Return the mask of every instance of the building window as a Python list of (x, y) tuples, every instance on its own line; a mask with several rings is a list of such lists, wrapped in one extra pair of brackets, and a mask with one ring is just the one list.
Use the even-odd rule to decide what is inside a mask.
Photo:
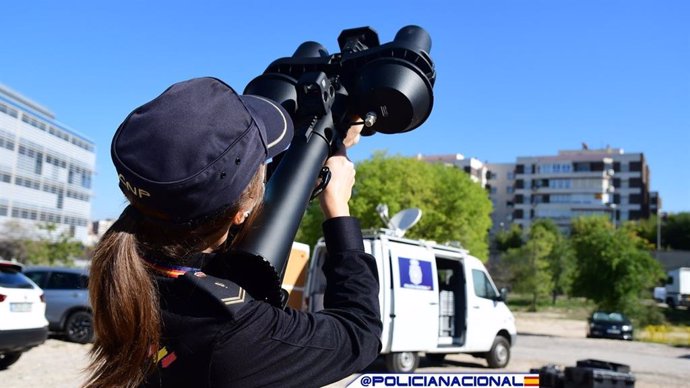
[(514, 180), (515, 178), (515, 173), (511, 171), (507, 173), (507, 179), (510, 180)]
[(548, 186), (549, 188), (562, 189), (566, 189), (571, 187), (571, 180), (569, 179), (551, 179), (549, 180), (548, 181)]
[(506, 189), (506, 193), (509, 194), (513, 194), (514, 192), (515, 191), (513, 186), (507, 186)]
[(23, 114), (22, 117), (22, 121), (30, 125), (43, 131), (46, 131), (48, 127), (47, 126), (46, 124), (36, 119), (25, 114)]
[(591, 167), (589, 162), (582, 162), (578, 163), (574, 163), (574, 171), (577, 172), (587, 172), (591, 171)]
[(0, 112), (8, 115), (14, 118), (18, 118), (18, 111), (4, 104), (0, 103)]
[(569, 194), (552, 194), (550, 197), (550, 201), (553, 203), (570, 203), (571, 199)]
[(5, 148), (9, 150), (14, 151), (14, 143), (12, 140), (0, 137), (0, 146), (1, 148)]

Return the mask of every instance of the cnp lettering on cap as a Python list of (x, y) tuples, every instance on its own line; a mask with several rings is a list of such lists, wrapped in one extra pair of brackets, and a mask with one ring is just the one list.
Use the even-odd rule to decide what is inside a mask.
[(152, 195), (147, 191), (136, 187), (128, 182), (122, 174), (118, 175), (120, 181), (129, 191), (135, 195), (140, 198), (146, 197), (150, 197)]

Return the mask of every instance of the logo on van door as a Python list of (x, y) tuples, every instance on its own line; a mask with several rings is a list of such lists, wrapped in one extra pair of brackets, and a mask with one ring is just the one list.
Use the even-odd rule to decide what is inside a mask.
[(421, 260), (399, 257), (399, 267), (401, 286), (403, 288), (423, 290), (433, 290), (433, 283), (431, 262)]

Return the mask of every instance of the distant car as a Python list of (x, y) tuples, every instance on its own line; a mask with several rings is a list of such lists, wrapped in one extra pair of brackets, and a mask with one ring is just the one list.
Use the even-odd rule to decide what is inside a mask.
[(6, 261), (0, 261), (0, 370), (7, 368), (18, 360), (22, 353), (45, 342), (48, 334), (48, 323), (45, 317), (46, 305), (44, 301), (43, 291), (32, 281), (21, 273), (22, 265)]
[(610, 338), (628, 340), (633, 340), (633, 327), (631, 322), (624, 314), (617, 312), (610, 312), (596, 311), (588, 318), (587, 337), (590, 338)]
[(87, 343), (92, 341), (94, 335), (92, 310), (88, 297), (88, 270), (76, 268), (52, 267), (32, 267), (25, 270), (25, 274), (44, 290), (46, 303), (46, 318), (48, 319), (50, 331), (64, 336), (66, 340), (78, 343)]

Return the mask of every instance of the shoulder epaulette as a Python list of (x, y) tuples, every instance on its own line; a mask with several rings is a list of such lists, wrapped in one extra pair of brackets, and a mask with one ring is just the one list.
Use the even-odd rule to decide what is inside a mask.
[(218, 303), (218, 305), (228, 311), (234, 317), (239, 310), (247, 303), (253, 299), (244, 289), (232, 281), (208, 275), (200, 271), (190, 271), (179, 277), (178, 279), (189, 284), (195, 289), (199, 290)]

